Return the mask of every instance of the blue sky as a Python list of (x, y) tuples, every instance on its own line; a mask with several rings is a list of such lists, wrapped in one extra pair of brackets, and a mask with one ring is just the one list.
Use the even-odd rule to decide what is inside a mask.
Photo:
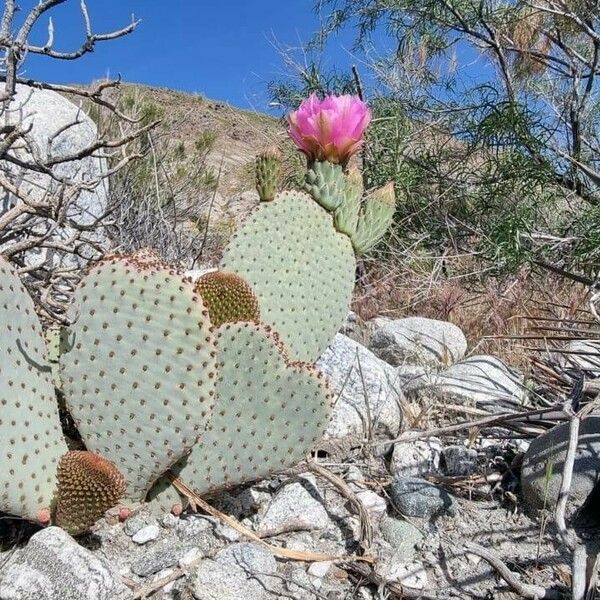
[[(102, 32), (120, 27), (130, 21), (132, 12), (143, 21), (134, 33), (122, 39), (98, 45), (95, 52), (76, 61), (64, 62), (31, 56), (25, 64), (23, 76), (63, 83), (88, 83), (103, 76), (121, 74), (124, 80), (195, 92), (242, 107), (264, 109), (266, 105), (266, 82), (284, 71), (282, 63), (272, 43), (274, 35), (282, 44), (298, 45), (300, 41), (306, 42), (319, 27), (319, 18), (313, 10), (313, 0), (87, 0), (95, 31)], [(70, 49), (82, 39), (81, 17), (79, 11), (79, 0), (69, 0), (53, 10), (56, 42), (56, 49)], [(342, 68), (354, 61), (348, 51), (352, 44), (351, 31), (331, 42), (327, 54), (328, 64)], [(37, 42), (45, 43), (45, 23), (35, 31)], [(22, 0), (23, 14), (36, 0)]]

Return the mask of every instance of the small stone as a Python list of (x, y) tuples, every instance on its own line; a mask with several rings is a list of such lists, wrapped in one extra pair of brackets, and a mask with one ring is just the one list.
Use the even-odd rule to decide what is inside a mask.
[(315, 562), (310, 565), (307, 571), (309, 575), (317, 578), (321, 578), (325, 577), (330, 570), (333, 563), (329, 561), (323, 561), (321, 562)]
[(176, 527), (179, 521), (179, 517), (176, 516), (170, 513), (168, 513), (162, 518), (161, 523), (162, 527), (166, 529), (172, 529)]
[(192, 550), (199, 552), (199, 549), (188, 546), (176, 546), (174, 547), (162, 547), (145, 553), (135, 562), (131, 566), (131, 571), (135, 574), (141, 577), (145, 577), (152, 575), (170, 567), (177, 565), (182, 557)]
[(131, 537), (135, 535), (139, 531), (145, 527), (149, 525), (153, 525), (157, 523), (156, 519), (149, 515), (141, 513), (143, 514), (138, 514), (131, 517), (126, 520), (123, 527), (125, 534)]
[(390, 486), (390, 496), (400, 513), (407, 516), (429, 518), (444, 514), (454, 516), (456, 512), (456, 503), (453, 497), (442, 488), (430, 483), (423, 479), (415, 477), (397, 477)]
[(362, 490), (357, 492), (356, 491), (356, 496), (363, 506), (373, 519), (378, 520), (387, 512), (387, 505), (386, 500), (371, 490)]
[(257, 574), (272, 574), (276, 572), (277, 568), (277, 563), (272, 553), (268, 550), (258, 544), (246, 542), (230, 545), (216, 554), (215, 560), (221, 564), (234, 566), (248, 573)]
[(350, 465), (347, 470), (345, 478), (347, 482), (357, 483), (365, 480), (364, 475), (360, 469), (355, 465)]
[(295, 482), (282, 487), (268, 506), (257, 527), (257, 531), (265, 536), (271, 536), (294, 531), (307, 531), (326, 528), (330, 522), (327, 512), (321, 502), (313, 497), (310, 491), (301, 483)]
[(446, 474), (450, 476), (467, 476), (471, 475), (477, 471), (478, 463), (478, 456), (476, 450), (459, 445), (449, 446), (443, 450), (443, 460)]
[(160, 530), (158, 525), (149, 525), (142, 528), (135, 533), (132, 537), (132, 541), (137, 544), (142, 545), (155, 540), (160, 536)]
[(440, 462), (442, 447), (441, 441), (437, 438), (431, 438), (424, 440), (417, 440), (413, 442), (401, 442), (395, 443), (390, 466), (390, 470), (393, 476), (417, 476), (429, 473), (435, 473), (439, 472)]
[(180, 558), (178, 563), (181, 568), (186, 569), (194, 564), (205, 555), (200, 549), (196, 547), (192, 547)]
[(386, 516), (382, 521), (380, 527), (383, 537), (394, 549), (394, 551), (406, 561), (412, 560), (416, 553), (416, 546), (422, 542), (424, 537), (420, 530), (409, 522)]

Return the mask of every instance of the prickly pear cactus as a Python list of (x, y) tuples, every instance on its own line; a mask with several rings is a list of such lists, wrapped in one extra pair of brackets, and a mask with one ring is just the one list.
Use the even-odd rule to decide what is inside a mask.
[[(289, 363), (280, 342), (275, 334), (263, 326), (252, 323), (223, 324), (217, 331), (219, 354), (219, 376), (217, 384), (217, 401), (210, 426), (189, 455), (177, 463), (171, 471), (200, 495), (208, 494), (246, 482), (260, 479), (295, 465), (302, 460), (322, 435), (328, 423), (331, 397), (323, 376), (312, 366), (301, 363)], [(171, 491), (163, 501), (163, 510), (171, 510), (175, 497)], [(166, 486), (162, 480), (158, 487), (149, 494), (154, 499)]]
[(347, 235), (352, 239), (355, 236), (359, 221), (359, 215), (361, 207), (361, 202), (364, 189), (363, 188), (362, 176), (359, 170), (355, 167), (350, 169), (345, 181), (345, 189), (342, 202), (335, 211), (334, 216), (334, 220), (335, 226), (338, 231)]
[(62, 434), (51, 375), (51, 369), (47, 361), (45, 345), (41, 326), (35, 312), (33, 302), (23, 287), (16, 273), (7, 261), (0, 256), (0, 400), (0, 511), (20, 516), (25, 519), (47, 523), (50, 519), (50, 511), (56, 484), (56, 474), (59, 458), (68, 450)]
[(157, 478), (189, 451), (205, 428), (211, 415), (216, 377), (216, 348), (208, 313), (192, 283), (175, 270), (145, 255), (139, 260), (134, 257), (110, 257), (91, 269), (76, 292), (76, 304), (79, 314), (70, 331), (72, 349), (61, 356), (63, 389), (67, 404), (87, 448), (114, 463), (124, 476), (127, 484), (126, 503), (141, 501)]
[(388, 229), (392, 222), (395, 210), (395, 194), (393, 182), (385, 186), (374, 191), (366, 198), (363, 209), (359, 217), (355, 233), (351, 236), (353, 245), (358, 255), (367, 251), (375, 245), (383, 236)]
[(203, 274), (195, 284), (196, 288), (209, 312), (211, 323), (216, 327), (228, 322), (249, 321), (256, 322), (260, 321), (260, 315), (258, 301), (251, 287), (243, 278), (236, 274), (217, 271)]
[(331, 214), (320, 206), (306, 193), (286, 191), (277, 195), (274, 201), (260, 204), (243, 224), (227, 246), (220, 266), (222, 270), (235, 272), (248, 281), (258, 298), (262, 321), (273, 328), (281, 337), (292, 359), (313, 363), (325, 349), (343, 322), (349, 309), (356, 267), (354, 252), (349, 237), (335, 230)]
[(87, 451), (70, 451), (62, 457), (58, 465), (57, 478), (57, 493), (52, 522), (64, 529), (72, 535), (78, 535), (86, 532), (110, 509), (116, 506), (125, 491), (125, 480), (114, 464), (100, 456)]
[(304, 190), (308, 193), (322, 206), (327, 210), (332, 211), (339, 207), (343, 200), (345, 192), (346, 184), (343, 168), (341, 165), (325, 161), (314, 160), (308, 167), (304, 186)]
[(267, 150), (257, 156), (255, 167), (256, 181), (256, 187), (261, 201), (272, 201), (278, 191), (281, 177), (282, 159), (281, 152), (275, 147)]

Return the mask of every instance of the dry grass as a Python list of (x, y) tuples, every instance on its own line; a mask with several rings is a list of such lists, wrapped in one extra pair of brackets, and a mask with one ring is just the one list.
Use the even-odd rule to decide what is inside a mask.
[(471, 354), (492, 354), (525, 371), (529, 370), (531, 352), (527, 347), (543, 345), (544, 339), (539, 342), (505, 337), (526, 335), (533, 320), (541, 318), (573, 319), (587, 307), (587, 288), (561, 278), (523, 268), (517, 275), (501, 278), (493, 277), (488, 269), (481, 267), (471, 256), (461, 256), (437, 258), (423, 256), (390, 260), (389, 256), (365, 261), (366, 274), (357, 287), (353, 308), (363, 321), (378, 316), (400, 317), (419, 316), (449, 321), (460, 327), (467, 337)]

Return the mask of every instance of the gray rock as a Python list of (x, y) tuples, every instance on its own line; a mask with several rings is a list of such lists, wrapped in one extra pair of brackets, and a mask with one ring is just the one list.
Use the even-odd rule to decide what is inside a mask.
[(478, 455), (476, 450), (460, 445), (452, 445), (443, 449), (443, 461), (446, 474), (450, 476), (467, 476), (476, 472), (478, 467)]
[(405, 392), (428, 398), (430, 402), (438, 399), (456, 403), (473, 405), (494, 412), (504, 412), (506, 408), (514, 409), (515, 405), (521, 406), (526, 403), (527, 395), (522, 374), (506, 365), (498, 358), (485, 355), (479, 355), (470, 357), (454, 365), (435, 376), (430, 377), (425, 380), (418, 380), (404, 387)]
[(33, 535), (25, 548), (14, 553), (0, 572), (0, 599), (5, 600), (127, 600), (133, 597), (131, 592), (124, 586), (118, 572), (103, 558), (82, 547), (62, 529), (55, 527), (50, 527)]
[(180, 541), (186, 544), (195, 546), (201, 549), (202, 552), (206, 554), (223, 545), (216, 536), (213, 523), (208, 518), (198, 515), (190, 515), (179, 519), (175, 527), (175, 531), (177, 536)]
[(144, 527), (138, 530), (132, 537), (132, 541), (137, 544), (142, 545), (155, 540), (160, 536), (160, 527), (156, 524), (152, 524)]
[(141, 577), (146, 577), (178, 564), (179, 562), (187, 553), (197, 548), (192, 546), (174, 545), (168, 544), (145, 553), (131, 565), (131, 571), (135, 574)]
[[(562, 473), (568, 445), (569, 424), (565, 423), (557, 426), (532, 441), (523, 461), (521, 475), (522, 493), (527, 504), (534, 509), (546, 508), (553, 510), (557, 501), (562, 479)], [(570, 516), (583, 505), (600, 479), (600, 416), (590, 416), (580, 424), (579, 440), (575, 460), (567, 510)], [(547, 471), (551, 467), (551, 474), (547, 478)]]
[(325, 434), (325, 439), (339, 439), (348, 437), (362, 439), (368, 438), (369, 416), (371, 421), (371, 434), (379, 431), (385, 435), (396, 436), (399, 430), (401, 419), (399, 404), (403, 399), (402, 394), (396, 383), (396, 377), (394, 369), (376, 357), (366, 348), (342, 334), (337, 334), (330, 346), (317, 361), (317, 367), (327, 376), (336, 400), (330, 424)]
[(440, 461), (442, 449), (442, 444), (438, 438), (430, 438), (425, 440), (417, 440), (413, 442), (399, 442), (395, 444), (390, 465), (390, 470), (393, 476), (403, 476), (422, 475), (428, 473), (438, 473), (440, 466)]
[(395, 554), (391, 559), (382, 565), (378, 566), (377, 571), (380, 576), (388, 583), (399, 583), (407, 588), (414, 590), (424, 590), (428, 584), (427, 572), (423, 564), (415, 561), (409, 562), (404, 561), (402, 557)]
[[(51, 155), (57, 158), (69, 156), (90, 147), (98, 138), (97, 126), (80, 108), (58, 93), (49, 90), (35, 89), (18, 84), (16, 93), (5, 115), (9, 124), (22, 120), (23, 127), (32, 126), (26, 138), (28, 143), (44, 160)], [(71, 207), (68, 216), (73, 222), (83, 225), (90, 225), (107, 211), (108, 182), (105, 178), (95, 189), (82, 191)], [(60, 189), (60, 183), (46, 174), (24, 169), (0, 160), (0, 173), (5, 173), (9, 179), (18, 181), (20, 190), (34, 200), (41, 200), (46, 192)], [(97, 154), (77, 161), (58, 163), (52, 170), (54, 177), (76, 183), (95, 181), (107, 172), (107, 161)], [(81, 266), (80, 259), (60, 255), (55, 251), (45, 249), (30, 252), (27, 259), (30, 264), (35, 265), (46, 263), (56, 266)], [(16, 198), (3, 189), (0, 193), (0, 215), (14, 206)], [(65, 225), (57, 229), (51, 239), (59, 241), (68, 239), (74, 230)], [(102, 230), (86, 233), (88, 241), (106, 246), (106, 238)], [(32, 160), (28, 149), (19, 150), (20, 158), (26, 161)]]
[(133, 536), (145, 527), (152, 525), (157, 525), (157, 520), (149, 514), (140, 513), (133, 516), (127, 519), (124, 524), (123, 529), (126, 535), (131, 537)]
[(388, 322), (373, 331), (369, 341), (369, 347), (378, 357), (394, 366), (409, 364), (423, 366), (447, 367), (464, 357), (467, 349), (467, 341), (462, 331), (455, 325), (451, 323), (418, 317), (409, 317)]
[(241, 569), (246, 572), (253, 574), (265, 574), (269, 575), (275, 573), (277, 569), (277, 562), (272, 553), (263, 547), (255, 543), (244, 542), (231, 545), (217, 553), (215, 560), (224, 565), (231, 565)]
[(409, 561), (413, 559), (416, 553), (416, 546), (422, 542), (424, 537), (419, 529), (407, 521), (397, 519), (392, 517), (386, 516), (381, 520), (380, 529), (384, 539), (393, 547), (395, 555), (402, 560)]
[(195, 600), (268, 600), (273, 597), (256, 579), (250, 578), (239, 568), (217, 562), (210, 559), (201, 561), (194, 571), (189, 583), (189, 591)]
[(378, 520), (387, 512), (387, 504), (385, 499), (371, 490), (362, 490), (357, 492), (356, 493), (356, 497), (373, 519)]
[(403, 515), (414, 517), (430, 518), (444, 514), (453, 516), (456, 512), (456, 503), (453, 497), (443, 489), (423, 479), (416, 477), (397, 477), (390, 486), (390, 495), (394, 504)]
[(266, 536), (272, 536), (287, 532), (300, 531), (308, 531), (322, 529), (328, 526), (330, 522), (327, 512), (318, 496), (318, 492), (308, 483), (295, 482), (283, 486), (274, 497), (259, 522), (257, 528), (258, 532)]

